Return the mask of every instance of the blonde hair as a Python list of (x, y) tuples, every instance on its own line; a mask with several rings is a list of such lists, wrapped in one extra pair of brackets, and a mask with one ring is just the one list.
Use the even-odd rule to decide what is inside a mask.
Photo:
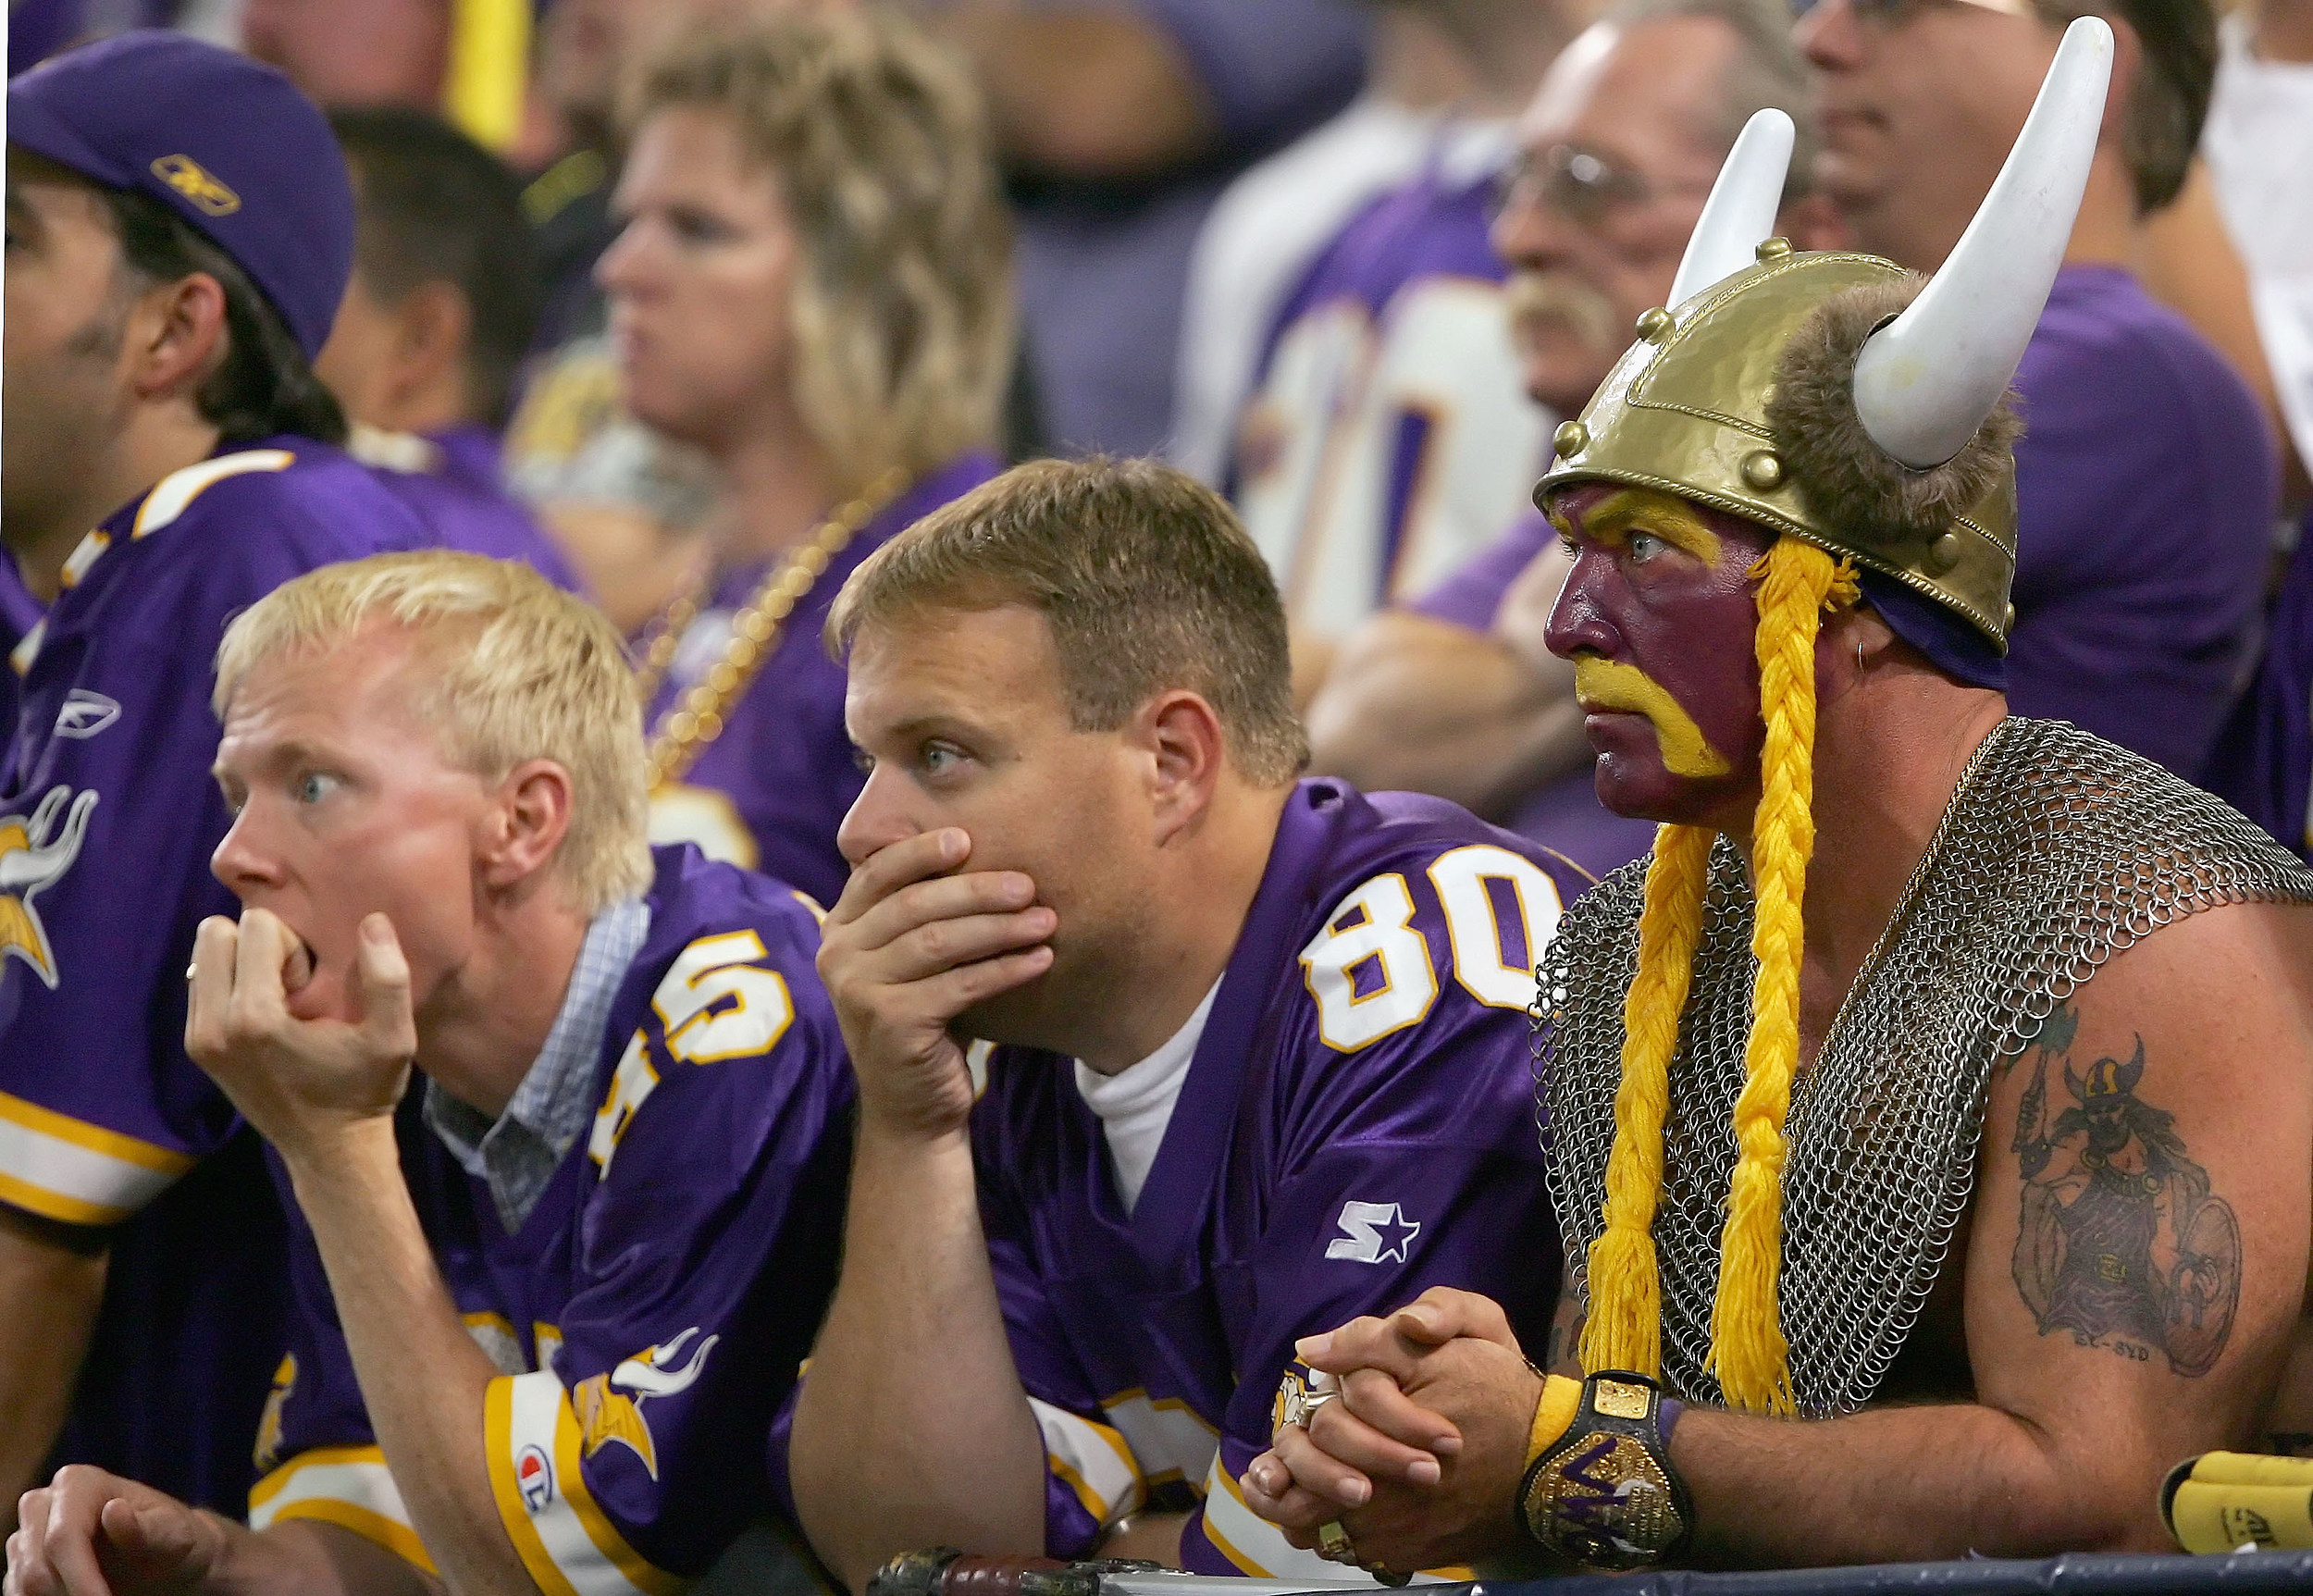
[(1009, 230), (978, 93), (961, 68), (904, 19), (873, 9), (699, 25), (648, 62), (626, 100), (625, 120), (631, 130), (654, 113), (679, 106), (724, 112), (736, 122), (744, 149), (773, 174), (804, 261), (793, 298), (797, 405), (852, 493), (895, 468), (914, 478), (994, 437), (1011, 362), (1014, 318)]
[[(1739, 1157), (1732, 1178), (1711, 1329), (1711, 1366), (1731, 1409), (1789, 1415), (1795, 1406), (1778, 1303), (1784, 1127), (1798, 1061), (1798, 996), (1803, 952), (1802, 905), (1814, 834), (1812, 806), (1815, 711), (1814, 650), (1823, 613), (1853, 605), (1860, 594), (1854, 567), (1787, 535), (1777, 539), (1748, 574), (1758, 580), (1756, 647), (1765, 732), (1752, 839), (1754, 984), (1744, 1085), (1732, 1116)], [(1660, 1285), (1651, 1230), (1664, 1178), (1664, 1131), (1669, 1106), (1669, 1074), (1700, 938), (1713, 833), (1701, 828), (1665, 826), (1658, 833), (1640, 919), (1638, 969), (1628, 994), (1602, 1232), (1587, 1258), (1591, 1306), (1579, 1350), (1586, 1371), (1617, 1368), (1660, 1378)]]
[(837, 594), (824, 628), (831, 653), (847, 651), (861, 626), (889, 628), (930, 609), (983, 609), (1016, 602), (1038, 611), (1049, 628), (1074, 726), (1080, 730), (1113, 730), (1158, 692), (1185, 687), (1206, 699), (1223, 727), (1231, 755), (1247, 779), (1263, 787), (1291, 782), (1307, 761), (1307, 741), (1293, 705), (1285, 616), (1270, 569), (1227, 504), (1194, 478), (1153, 460), (1039, 461), (1018, 466), (919, 521), (863, 561)]
[(233, 620), (218, 647), (213, 704), (220, 720), (251, 670), (279, 654), (334, 650), (373, 622), (390, 624), (415, 633), (430, 664), (414, 708), (427, 724), (439, 728), (446, 756), (488, 782), (499, 781), (525, 760), (550, 759), (565, 770), (573, 786), (570, 825), (554, 861), (578, 909), (588, 914), (648, 889), (651, 878), (640, 703), (621, 637), (600, 612), (520, 563), (461, 552), (430, 551), (380, 555), (323, 566), (283, 584)]

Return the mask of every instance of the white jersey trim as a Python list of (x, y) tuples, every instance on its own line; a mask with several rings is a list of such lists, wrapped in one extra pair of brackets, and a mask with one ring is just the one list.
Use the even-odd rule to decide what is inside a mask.
[(77, 1225), (110, 1225), (132, 1216), (194, 1165), (191, 1157), (77, 1120), (0, 1092), (0, 1200), (51, 1219)]
[(592, 1499), (582, 1471), (580, 1429), (561, 1380), (550, 1368), (493, 1380), (485, 1397), (486, 1447), (493, 1494), (514, 1547), (545, 1596), (674, 1596), (687, 1581), (654, 1566), (630, 1548)]
[(296, 458), (293, 452), (281, 450), (250, 450), (215, 457), (180, 469), (163, 478), (147, 495), (133, 522), (130, 538), (142, 538), (172, 524), (199, 495), (220, 479), (253, 472), (278, 472), (290, 466)]
[(1096, 1525), (1105, 1526), (1143, 1505), (1147, 1491), (1140, 1465), (1120, 1432), (1109, 1426), (1090, 1421), (1031, 1396), (1029, 1404), (1044, 1438), (1049, 1470), (1070, 1487)]
[(380, 1448), (373, 1445), (311, 1450), (291, 1458), (251, 1489), (249, 1527), (261, 1531), (278, 1522), (303, 1519), (338, 1524), (387, 1549), (431, 1575), (439, 1572), (415, 1531)]

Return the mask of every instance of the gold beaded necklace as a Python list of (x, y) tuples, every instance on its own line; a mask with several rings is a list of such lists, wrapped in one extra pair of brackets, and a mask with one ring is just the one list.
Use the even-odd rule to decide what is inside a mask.
[[(654, 729), (647, 756), (650, 790), (681, 779), (724, 728), (726, 716), (775, 647), (784, 625), (835, 557), (902, 490), (908, 478), (897, 468), (883, 475), (860, 496), (842, 504), (759, 584), (746, 605), (734, 616), (732, 635), (722, 655)], [(637, 688), (646, 706), (654, 698), (686, 633), (696, 619), (712, 579), (711, 572), (691, 590), (670, 604), (652, 635), (637, 671)]]

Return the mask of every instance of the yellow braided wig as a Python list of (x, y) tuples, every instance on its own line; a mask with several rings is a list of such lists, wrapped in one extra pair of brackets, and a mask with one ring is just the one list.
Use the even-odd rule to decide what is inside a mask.
[[(1812, 809), (1815, 694), (1814, 654), (1822, 613), (1855, 603), (1859, 594), (1854, 567), (1787, 536), (1778, 540), (1748, 574), (1759, 581), (1757, 650), (1766, 733), (1762, 756), (1762, 798), (1754, 818), (1751, 859), (1756, 907), (1752, 948), (1758, 962), (1743, 1089), (1734, 1113), (1739, 1157), (1731, 1186), (1713, 1318), (1711, 1367), (1735, 1410), (1786, 1414), (1794, 1411), (1786, 1342), (1779, 1325), (1780, 1179), (1785, 1155), (1783, 1128), (1797, 1063), (1799, 977), (1803, 956), (1801, 909), (1814, 832)], [(1669, 1103), (1669, 1073), (1699, 939), (1713, 832), (1666, 825), (1659, 831), (1647, 879), (1636, 973), (1625, 1007), (1625, 1035), (1602, 1234), (1588, 1256), (1590, 1310), (1580, 1345), (1585, 1371), (1617, 1368), (1660, 1377), (1660, 1284), (1651, 1229), (1664, 1182), (1664, 1128)]]
[(1615, 1132), (1607, 1168), (1603, 1231), (1589, 1251), (1587, 1269), (1592, 1307), (1583, 1329), (1580, 1354), (1585, 1370), (1622, 1369), (1660, 1379), (1660, 1286), (1651, 1228), (1664, 1180), (1664, 1130), (1669, 1103), (1669, 1073), (1698, 946), (1713, 832), (1700, 827), (1664, 825), (1657, 833), (1646, 882), (1637, 969), (1625, 1006), (1625, 1033), (1614, 1107)]

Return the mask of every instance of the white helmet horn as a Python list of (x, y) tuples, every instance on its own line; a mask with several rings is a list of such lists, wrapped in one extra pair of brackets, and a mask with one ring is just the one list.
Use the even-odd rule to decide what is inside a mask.
[(1765, 108), (1751, 115), (1723, 164), (1680, 264), (1667, 302), (1672, 307), (1755, 263), (1757, 246), (1775, 232), (1795, 140), (1793, 118), (1780, 109)]
[(1973, 220), (1944, 265), (1910, 307), (1869, 340), (1858, 358), (1852, 391), (1859, 419), (1874, 443), (1905, 466), (1924, 470), (1945, 464), (1967, 444), (2007, 391), (2039, 319), (2067, 248), (2097, 146), (2114, 52), (2112, 30), (2101, 18), (2084, 17), (2071, 23), (2010, 155)]

